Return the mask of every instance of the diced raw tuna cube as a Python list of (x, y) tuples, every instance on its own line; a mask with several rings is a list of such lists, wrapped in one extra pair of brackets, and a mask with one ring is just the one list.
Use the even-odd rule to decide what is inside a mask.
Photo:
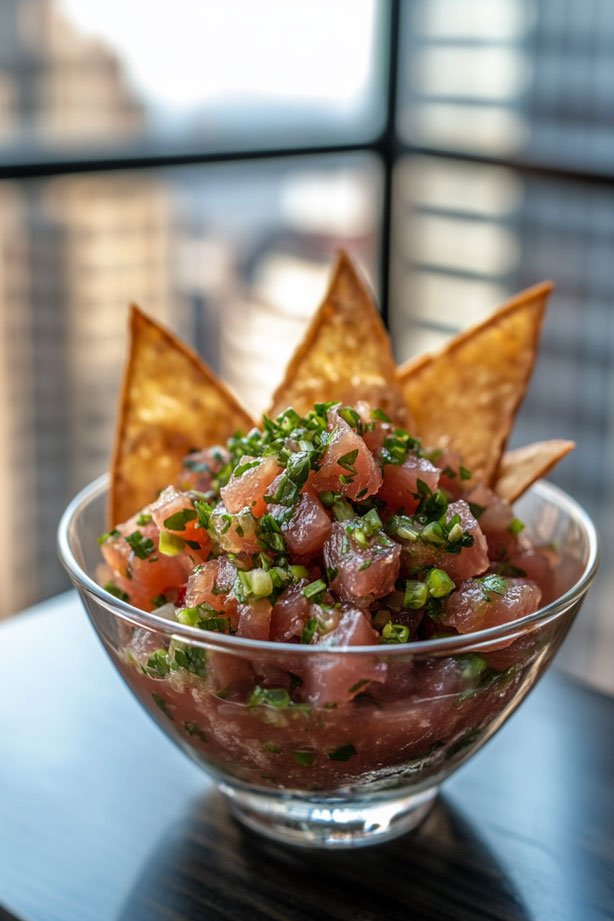
[(328, 429), (332, 434), (331, 440), (326, 449), (321, 460), (321, 464), (313, 479), (314, 487), (319, 491), (330, 490), (339, 492), (351, 499), (363, 499), (377, 492), (382, 482), (381, 472), (374, 458), (364, 441), (350, 425), (333, 409), (328, 412)]
[(255, 463), (255, 466), (246, 468), (239, 476), (232, 475), (227, 485), (221, 489), (222, 500), (230, 513), (236, 513), (247, 507), (255, 518), (261, 517), (267, 510), (265, 496), (272, 483), (282, 470), (273, 454), (269, 456), (257, 460), (247, 455), (242, 458), (237, 469), (241, 468), (250, 463)]
[(226, 448), (219, 446), (213, 447), (191, 453), (184, 458), (181, 470), (178, 479), (178, 485), (180, 489), (185, 490), (193, 489), (204, 493), (211, 491), (214, 478), (230, 459), (230, 455)]
[(392, 591), (399, 572), (401, 549), (399, 544), (391, 540), (381, 530), (370, 539), (365, 547), (359, 546), (352, 532), (352, 521), (349, 522), (336, 522), (332, 525), (331, 534), (324, 546), (324, 558), (327, 569), (337, 573), (329, 584), (332, 590), (345, 600), (365, 603), (388, 594)]
[[(448, 598), (441, 619), (442, 624), (452, 627), (462, 633), (467, 633), (485, 629), (513, 621), (538, 610), (541, 599), (541, 591), (536, 584), (528, 580), (516, 578), (486, 577), (486, 583), (482, 580), (470, 579), (463, 582)], [(490, 589), (489, 585), (497, 585), (497, 590)]]
[(383, 483), (378, 493), (378, 497), (384, 500), (387, 504), (389, 511), (393, 513), (400, 511), (411, 515), (416, 509), (419, 501), (416, 497), (418, 493), (418, 480), (422, 481), (433, 491), (437, 488), (441, 472), (428, 460), (410, 453), (404, 463), (399, 465), (388, 464), (383, 467)]
[(258, 640), (268, 640), (270, 627), (271, 617), (273, 608), (269, 601), (265, 599), (260, 599), (247, 604), (243, 604), (239, 605), (239, 618), (237, 631), (238, 635), (246, 638)]
[[(294, 513), (290, 521), (282, 523), (281, 528), (286, 546), (291, 554), (308, 559), (320, 553), (326, 540), (330, 535), (332, 523), (330, 518), (324, 507), (317, 497), (308, 492), (304, 492), (295, 508)], [(271, 511), (274, 515), (275, 507), (271, 507)]]

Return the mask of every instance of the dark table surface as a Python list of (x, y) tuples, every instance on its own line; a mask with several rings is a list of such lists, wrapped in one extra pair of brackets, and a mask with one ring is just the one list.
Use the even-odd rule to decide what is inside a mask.
[(124, 687), (98, 643), (73, 593), (50, 601), (0, 627), (1, 672), (0, 731), (0, 905), (28, 921), (180, 921), (187, 919), (230, 919), (292, 921), (307, 919), (449, 921), (595, 921), (614, 918), (614, 776), (613, 753), (614, 701), (551, 672), (494, 740), (448, 782), (435, 808), (418, 832), (376, 848), (339, 853), (307, 852), (279, 846), (244, 830), (228, 816), (223, 800), (205, 774), (167, 741)]

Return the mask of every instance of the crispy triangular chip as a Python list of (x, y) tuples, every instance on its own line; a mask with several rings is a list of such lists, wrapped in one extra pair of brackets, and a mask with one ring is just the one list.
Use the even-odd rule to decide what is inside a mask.
[(155, 498), (159, 491), (173, 481), (179, 471), (182, 459), (190, 449), (222, 443), (237, 430), (247, 430), (255, 424), (237, 399), (195, 353), (164, 328), (133, 305), (130, 317), (130, 349), (121, 392), (119, 418), (112, 462), (109, 512), (111, 524), (122, 522)]
[(354, 405), (359, 399), (382, 409), (397, 423), (407, 423), (407, 408), (396, 379), (396, 371), (389, 338), (367, 284), (357, 270), (346, 252), (340, 251), (329, 288), (304, 337), (290, 361), (283, 381), (274, 394), (269, 414), (274, 417), (290, 406), (303, 415), (317, 402), (335, 400)]
[(498, 494), (509, 502), (513, 502), (518, 498), (539, 478), (544, 476), (562, 459), (576, 447), (574, 442), (561, 439), (555, 439), (535, 443), (505, 452), (498, 470), (495, 489)]
[(476, 480), (492, 483), (517, 412), (526, 390), (536, 358), (538, 342), (547, 300), (553, 286), (550, 282), (544, 282), (517, 295), (485, 320), (456, 336), (438, 353), (419, 357), (399, 368), (398, 375), (414, 425), (413, 432), (428, 446), (448, 447), (457, 452)]

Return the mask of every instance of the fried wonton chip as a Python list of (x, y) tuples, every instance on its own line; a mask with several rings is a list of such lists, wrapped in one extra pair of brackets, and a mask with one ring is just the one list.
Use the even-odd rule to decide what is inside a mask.
[(291, 405), (300, 415), (308, 412), (316, 402), (335, 400), (354, 405), (360, 400), (381, 409), (399, 424), (408, 424), (408, 414), (404, 399), (396, 378), (396, 370), (389, 339), (369, 288), (346, 252), (340, 251), (329, 288), (304, 337), (290, 361), (283, 381), (274, 394), (269, 414), (274, 417)]
[(459, 454), (475, 479), (492, 484), (516, 415), (526, 390), (534, 365), (547, 300), (553, 286), (550, 282), (544, 282), (518, 294), (485, 320), (454, 337), (439, 353), (419, 357), (399, 368), (398, 375), (414, 425), (413, 432), (428, 446), (450, 448)]
[(561, 460), (575, 448), (575, 442), (561, 439), (556, 439), (535, 443), (505, 452), (498, 470), (495, 487), (495, 491), (503, 498), (512, 503), (518, 498), (538, 479), (544, 476)]
[(159, 491), (173, 481), (180, 469), (182, 459), (191, 448), (200, 448), (222, 443), (237, 430), (248, 430), (255, 423), (237, 399), (192, 350), (136, 307), (132, 305), (130, 320), (130, 349), (121, 392), (119, 417), (111, 468), (111, 483), (109, 512), (111, 525), (122, 522), (155, 498)]

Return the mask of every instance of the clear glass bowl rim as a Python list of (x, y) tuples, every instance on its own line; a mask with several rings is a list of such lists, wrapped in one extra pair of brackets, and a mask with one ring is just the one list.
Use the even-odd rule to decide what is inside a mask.
[(76, 585), (97, 599), (107, 611), (128, 622), (188, 643), (220, 651), (240, 653), (290, 653), (294, 655), (337, 655), (384, 654), (388, 657), (399, 655), (439, 655), (472, 650), (502, 639), (515, 639), (560, 616), (586, 593), (596, 574), (599, 564), (599, 541), (593, 522), (583, 508), (563, 490), (544, 480), (536, 482), (528, 492), (566, 512), (581, 528), (588, 547), (588, 558), (582, 573), (578, 579), (563, 595), (529, 615), (507, 624), (457, 636), (381, 646), (337, 646), (305, 645), (250, 639), (220, 634), (184, 625), (136, 608), (108, 593), (85, 572), (76, 560), (71, 544), (71, 536), (75, 520), (85, 507), (107, 490), (109, 482), (109, 474), (105, 473), (82, 489), (67, 506), (58, 526), (57, 543), (59, 558)]

